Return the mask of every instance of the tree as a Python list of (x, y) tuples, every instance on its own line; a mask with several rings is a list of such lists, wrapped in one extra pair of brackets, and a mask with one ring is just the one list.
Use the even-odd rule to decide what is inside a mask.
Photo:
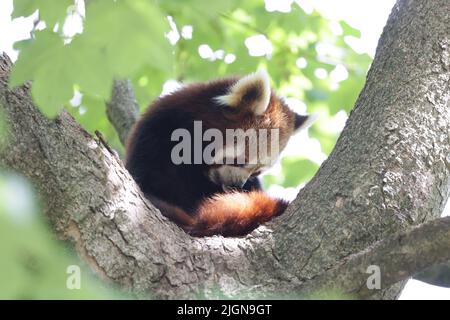
[[(262, 297), (280, 296), (305, 297), (311, 294), (335, 292), (361, 298), (394, 298), (400, 293), (405, 280), (428, 267), (450, 259), (450, 218), (438, 218), (449, 196), (450, 188), (450, 114), (449, 110), (450, 54), (448, 15), (450, 4), (446, 0), (428, 1), (400, 0), (393, 9), (382, 36), (364, 88), (358, 98), (345, 127), (329, 157), (283, 215), (243, 238), (191, 238), (162, 216), (143, 196), (117, 156), (103, 141), (93, 138), (65, 110), (52, 121), (41, 114), (30, 97), (30, 83), (12, 90), (8, 85), (11, 63), (5, 55), (0, 61), (0, 101), (7, 119), (9, 140), (1, 152), (0, 160), (3, 166), (22, 172), (37, 185), (44, 204), (44, 211), (59, 237), (71, 241), (79, 255), (101, 277), (127, 289), (159, 298), (180, 298), (229, 296)], [(126, 81), (117, 81), (109, 108), (114, 110), (118, 104), (113, 101), (131, 92)], [(376, 272), (378, 266), (381, 273), (381, 288), (367, 286), (368, 278)], [(116, 126), (122, 137), (132, 120)], [(133, 98), (129, 104), (130, 110), (137, 110)], [(110, 119), (117, 124), (113, 115), (116, 111), (110, 111)]]

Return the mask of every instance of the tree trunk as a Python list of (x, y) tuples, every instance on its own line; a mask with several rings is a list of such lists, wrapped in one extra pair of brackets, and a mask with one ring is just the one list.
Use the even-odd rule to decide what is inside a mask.
[[(29, 97), (28, 86), (10, 90), (7, 85), (10, 63), (5, 56), (0, 60), (0, 103), (6, 114), (9, 126), (9, 145), (0, 152), (0, 163), (25, 174), (36, 184), (45, 205), (45, 212), (61, 239), (70, 239), (81, 257), (103, 278), (118, 284), (126, 289), (156, 298), (277, 297), (301, 297), (316, 291), (341, 290), (358, 298), (395, 298), (400, 292), (404, 280), (427, 267), (449, 259), (450, 245), (445, 239), (450, 229), (448, 218), (421, 224), (440, 216), (450, 192), (450, 115), (449, 107), (450, 63), (450, 2), (446, 0), (425, 1), (417, 0), (400, 0), (394, 8), (380, 40), (376, 56), (367, 77), (367, 82), (332, 153), (309, 184), (302, 190), (285, 214), (242, 238), (192, 238), (166, 219), (145, 199), (119, 159), (84, 130), (64, 111), (56, 120), (49, 120), (40, 114)], [(382, 290), (370, 290), (365, 287), (367, 278), (366, 270), (373, 263), (381, 268)]]

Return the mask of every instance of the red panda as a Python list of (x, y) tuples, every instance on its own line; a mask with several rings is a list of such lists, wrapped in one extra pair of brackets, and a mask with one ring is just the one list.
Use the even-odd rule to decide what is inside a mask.
[[(307, 126), (313, 120), (311, 116), (295, 114), (271, 88), (269, 77), (264, 70), (243, 77), (232, 77), (209, 82), (188, 85), (170, 94), (158, 98), (146, 111), (138, 122), (133, 127), (126, 145), (126, 167), (138, 184), (145, 195), (163, 214), (176, 223), (192, 236), (209, 236), (213, 235), (234, 236), (243, 236), (270, 219), (283, 213), (288, 204), (285, 200), (271, 198), (263, 191), (257, 175), (274, 163), (292, 135), (297, 131)], [(174, 160), (174, 152), (180, 142), (173, 138), (177, 129), (195, 138), (200, 123), (203, 130), (212, 129), (226, 137), (230, 129), (240, 133), (234, 136), (232, 143), (227, 142), (222, 147), (211, 152), (214, 162), (197, 161), (196, 157), (204, 155), (210, 142), (205, 139), (201, 141), (187, 141), (185, 145), (189, 148), (178, 154), (187, 161), (180, 163)], [(252, 157), (248, 150), (261, 142), (263, 137), (275, 138), (276, 145), (269, 143), (264, 159)], [(253, 142), (246, 134), (238, 151), (235, 140), (242, 136), (243, 132), (255, 132)]]

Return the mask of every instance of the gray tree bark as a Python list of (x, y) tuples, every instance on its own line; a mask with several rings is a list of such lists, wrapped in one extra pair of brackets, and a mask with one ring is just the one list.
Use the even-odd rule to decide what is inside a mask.
[(438, 286), (450, 288), (450, 261), (446, 261), (446, 262), (435, 265), (420, 272), (413, 277), (414, 279)]
[[(367, 82), (332, 153), (309, 184), (302, 190), (285, 214), (242, 238), (192, 238), (160, 214), (143, 196), (117, 157), (85, 131), (65, 111), (55, 120), (47, 119), (39, 113), (29, 96), (28, 86), (9, 90), (7, 83), (10, 63), (6, 57), (0, 58), (0, 101), (9, 122), (9, 146), (0, 151), (0, 164), (21, 172), (34, 181), (45, 204), (45, 212), (60, 238), (71, 240), (80, 256), (103, 278), (134, 292), (156, 298), (279, 297), (305, 297), (316, 291), (338, 290), (357, 298), (395, 298), (400, 293), (404, 280), (427, 267), (449, 259), (450, 244), (448, 240), (450, 225), (448, 219), (432, 220), (439, 217), (450, 193), (450, 110), (449, 106), (450, 64), (450, 2), (446, 0), (425, 1), (417, 0), (400, 0), (394, 8), (380, 40), (376, 56), (367, 77)], [(380, 266), (382, 281), (381, 290), (368, 290), (366, 269), (373, 264)]]

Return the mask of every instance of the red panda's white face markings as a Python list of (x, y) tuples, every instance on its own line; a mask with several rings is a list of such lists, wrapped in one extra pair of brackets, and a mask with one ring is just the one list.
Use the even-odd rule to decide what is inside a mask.
[(223, 165), (216, 168), (212, 168), (208, 171), (208, 175), (211, 181), (218, 185), (222, 187), (223, 190), (226, 190), (231, 187), (236, 187), (241, 188), (249, 178), (251, 174), (250, 170), (242, 167), (227, 165)]
[[(240, 144), (227, 142), (218, 154), (218, 160), (227, 159), (232, 159), (231, 164), (218, 165), (210, 167), (207, 174), (210, 180), (226, 189), (231, 186), (240, 187), (253, 175), (258, 174), (275, 163), (291, 136), (300, 130), (307, 127), (314, 119), (308, 116), (298, 115), (288, 108), (284, 101), (271, 91), (269, 77), (265, 71), (259, 71), (238, 80), (226, 90), (226, 94), (214, 97), (213, 101), (223, 108), (224, 117), (229, 121), (230, 125), (243, 131), (236, 136), (242, 138)], [(261, 139), (266, 139), (266, 151), (262, 154), (258, 151), (256, 157), (248, 152), (252, 146), (260, 146)], [(244, 163), (237, 161), (239, 155), (245, 159)], [(272, 143), (274, 138), (276, 143)]]

